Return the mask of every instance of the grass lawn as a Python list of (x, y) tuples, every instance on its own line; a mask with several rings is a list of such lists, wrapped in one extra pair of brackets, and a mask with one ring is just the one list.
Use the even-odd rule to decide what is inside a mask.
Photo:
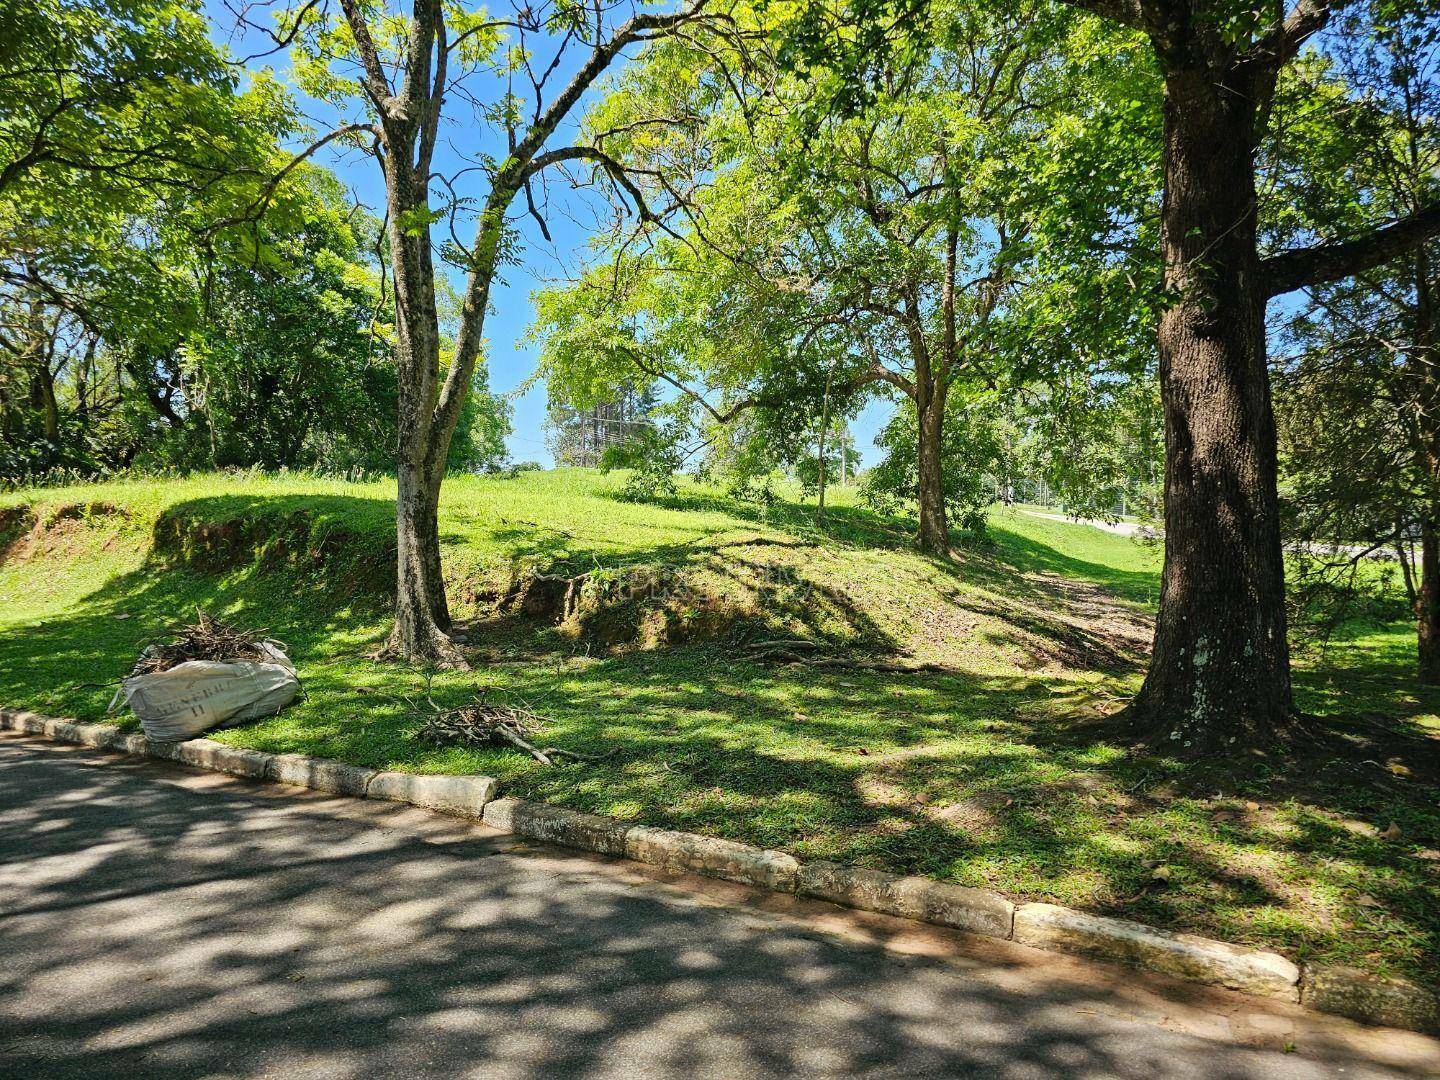
[[(498, 775), (509, 792), (647, 823), (720, 835), (808, 856), (913, 873), (1278, 949), (1292, 955), (1440, 982), (1440, 781), (1440, 694), (1414, 682), (1412, 632), (1404, 625), (1355, 627), (1324, 654), (1299, 658), (1299, 699), (1326, 737), (1304, 750), (1190, 765), (1075, 738), (1070, 723), (1111, 711), (1139, 683), (1158, 586), (1158, 550), (1099, 529), (997, 509), (988, 543), (963, 547), (954, 562), (927, 559), (908, 548), (907, 524), (851, 506), (843, 490), (823, 529), (799, 503), (762, 507), (691, 485), (660, 505), (623, 501), (618, 479), (576, 470), (447, 481), (441, 525), (456, 611), (476, 666), (474, 672), (427, 674), (366, 659), (386, 635), (393, 484), (256, 476), (116, 483), (0, 495), (0, 702), (83, 719), (98, 719), (139, 650), (202, 607), (283, 639), (297, 663), (307, 695), (277, 718), (216, 736), (235, 745), (316, 754), (379, 767)], [(550, 717), (542, 742), (604, 759), (547, 768), (512, 751), (428, 747), (412, 737), (426, 684), (436, 703), (457, 704), (482, 687)], [(497, 604), (534, 570), (605, 583), (647, 581), (640, 603), (558, 623)], [(803, 635), (840, 659), (882, 656), (931, 666), (905, 673), (755, 660), (747, 642)]]

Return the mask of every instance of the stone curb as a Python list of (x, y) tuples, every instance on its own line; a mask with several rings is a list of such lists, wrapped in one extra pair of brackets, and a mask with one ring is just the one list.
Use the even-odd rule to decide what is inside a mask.
[(378, 775), (377, 771), (330, 760), (310, 757), (306, 755), (290, 753), (271, 756), (266, 773), (266, 778), (274, 781), (336, 794), (364, 797), (371, 780)]
[(384, 771), (372, 774), (364, 793), (366, 797), (391, 800), (459, 816), (480, 819), (486, 807), (495, 797), (497, 782), (493, 777), (474, 775), (428, 775)]
[(123, 734), (108, 724), (83, 724), (0, 707), (0, 728), (185, 764), (251, 778), (273, 780), (337, 794), (386, 799), (480, 820), (496, 829), (550, 843), (830, 901), (858, 909), (929, 922), (1047, 950), (1074, 953), (1258, 995), (1296, 1001), (1313, 1010), (1416, 1031), (1440, 1031), (1440, 1001), (1422, 986), (1338, 966), (1311, 964), (1300, 967), (1278, 954), (1041, 903), (1014, 904), (998, 894), (917, 877), (903, 877), (821, 861), (803, 864), (788, 854), (696, 834), (629, 824), (616, 819), (513, 798), (496, 798), (497, 780), (481, 776), (430, 776), (373, 770), (298, 754), (270, 755), (203, 739), (158, 744), (138, 734)]
[(1012, 940), (1035, 947), (1100, 957), (1190, 980), (1218, 985), (1256, 995), (1298, 1001), (1300, 969), (1279, 954), (1245, 948), (1188, 934), (1171, 932), (1120, 919), (1093, 915), (1050, 904), (1028, 903), (1016, 907)]
[(366, 797), (374, 780), (382, 780), (373, 796), (477, 818), (497, 787), (494, 778), (478, 776), (431, 777), (374, 770), (299, 754), (274, 755), (202, 738), (170, 742), (154, 741), (139, 733), (123, 733), (110, 723), (81, 723), (47, 717), (25, 711), (0, 708), (0, 728), (156, 759), (177, 762), (204, 769), (252, 779), (264, 779), (330, 793)]
[(207, 739), (194, 739), (175, 744), (177, 752), (175, 760), (193, 766), (251, 779), (267, 779), (274, 760), (272, 755), (249, 749), (234, 747)]
[(671, 869), (685, 870), (781, 892), (794, 893), (799, 872), (799, 862), (791, 856), (778, 851), (758, 849), (741, 843), (683, 832), (634, 825), (626, 832), (624, 854), (634, 860)]
[(1305, 964), (1301, 986), (1301, 1003), (1312, 1010), (1341, 1015), (1363, 1022), (1418, 1031), (1440, 1031), (1440, 999), (1422, 987), (1403, 979), (1382, 977), (1347, 967), (1335, 965)]
[(900, 877), (873, 870), (820, 861), (801, 865), (796, 891), (801, 895), (815, 897), (851, 907), (929, 922), (983, 935), (1007, 939), (1012, 937), (1015, 905), (1000, 895), (983, 890), (949, 884), (922, 877)]
[(530, 838), (588, 851), (618, 856), (624, 856), (629, 825), (611, 818), (513, 798), (499, 798), (485, 804), (483, 822), (490, 827)]

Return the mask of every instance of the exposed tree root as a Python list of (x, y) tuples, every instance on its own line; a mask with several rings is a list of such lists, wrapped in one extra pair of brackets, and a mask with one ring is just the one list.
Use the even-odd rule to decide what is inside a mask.
[(367, 654), (367, 658), (381, 662), (393, 662), (429, 667), (439, 670), (471, 671), (471, 666), (458, 644), (437, 627), (425, 634), (422, 642), (407, 645), (396, 626), (385, 645), (371, 653)]
[(1279, 720), (1266, 718), (1240, 723), (1229, 722), (1212, 730), (1198, 724), (1178, 725), (1172, 715), (1155, 709), (1136, 699), (1113, 713), (1074, 724), (1069, 729), (1069, 735), (1077, 741), (1102, 741), (1123, 744), (1138, 752), (1185, 760), (1225, 760), (1240, 754), (1258, 757), (1286, 754), (1312, 746), (1324, 740), (1323, 732), (1313, 719), (1297, 712)]

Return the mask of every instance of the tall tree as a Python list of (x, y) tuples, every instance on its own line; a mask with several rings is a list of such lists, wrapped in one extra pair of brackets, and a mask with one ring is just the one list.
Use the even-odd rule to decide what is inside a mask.
[(1266, 357), (1265, 313), (1270, 299), (1301, 287), (1335, 281), (1391, 259), (1440, 232), (1440, 203), (1429, 202), (1398, 220), (1339, 236), (1319, 235), (1307, 246), (1261, 255), (1256, 170), (1281, 75), (1342, 5), (1324, 0), (1300, 0), (1288, 10), (1242, 0), (1068, 0), (1075, 5), (1147, 35), (1164, 80), (1162, 255), (1165, 301), (1159, 324), (1159, 369), (1166, 430), (1165, 508), (1166, 552), (1154, 646), (1147, 677), (1125, 716), (1134, 734), (1185, 753), (1232, 752), (1239, 745), (1265, 745), (1291, 731), (1293, 715), (1277, 495), (1276, 434)]
[[(921, 548), (942, 555), (950, 546), (944, 456), (947, 401), (953, 390), (1020, 384), (1049, 363), (1110, 364), (1123, 349), (1122, 319), (1081, 323), (1066, 309), (1064, 335), (1054, 333), (1066, 277), (1083, 276), (1097, 296), (1124, 278), (1100, 257), (1081, 270), (1068, 257), (1056, 259), (1058, 232), (1142, 204), (1147, 191), (1096, 137), (1076, 157), (1090, 168), (1055, 167), (1075, 130), (1087, 128), (1086, 98), (1145, 78), (1125, 48), (1068, 12), (1036, 3), (1013, 15), (962, 3), (933, 5), (925, 47), (889, 53), (876, 65), (870, 94), (851, 110), (829, 109), (813, 74), (788, 71), (781, 56), (759, 47), (737, 57), (680, 40), (629, 74), (593, 118), (608, 127), (633, 128), (636, 115), (661, 100), (669, 114), (690, 119), (660, 135), (644, 129), (606, 146), (643, 175), (674, 174), (674, 162), (689, 164), (697, 208), (681, 234), (659, 235), (643, 257), (631, 231), (616, 231), (606, 247), (613, 263), (575, 283), (571, 301), (547, 300), (540, 307), (550, 378), (584, 383), (605, 358), (616, 373), (635, 369), (692, 393), (698, 380), (728, 395), (709, 414), (717, 421), (754, 406), (791, 409), (807, 396), (816, 414), (883, 387), (912, 412), (910, 461), (894, 472), (909, 479)], [(1038, 326), (1040, 308), (1051, 316), (1042, 341), (1023, 341), (1003, 324)]]
[[(351, 118), (310, 146), (309, 154), (328, 141), (345, 140), (372, 153), (384, 178), (390, 267), (396, 303), (399, 422), (397, 473), (397, 600), (390, 652), (408, 660), (463, 667), (464, 658), (447, 633), (451, 623), (441, 568), (437, 510), (449, 447), (481, 353), (483, 327), (497, 270), (514, 254), (513, 206), (522, 195), (531, 209), (531, 183), (548, 168), (584, 162), (606, 171), (616, 184), (634, 190), (620, 166), (594, 142), (547, 147), (593, 83), (630, 49), (704, 18), (705, 0), (693, 0), (670, 14), (634, 11), (629, 3), (519, 7), (511, 17), (495, 17), (429, 0), (393, 5), (340, 0), (338, 14), (326, 2), (297, 5), (283, 18), (279, 40), (297, 45), (303, 87)], [(503, 141), (503, 149), (443, 172), (435, 158), (447, 105), (467, 107)], [(458, 331), (453, 347), (443, 353), (437, 313), (435, 224), (449, 215), (453, 221), (443, 256), (466, 274)], [(464, 218), (473, 205), (474, 241), (467, 247), (458, 240), (454, 217)], [(516, 81), (526, 88), (528, 102), (513, 89)], [(554, 84), (567, 70), (571, 74), (556, 93)]]

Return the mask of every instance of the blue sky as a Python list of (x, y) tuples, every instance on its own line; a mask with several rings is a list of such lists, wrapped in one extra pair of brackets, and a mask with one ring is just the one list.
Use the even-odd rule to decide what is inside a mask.
[[(546, 217), (553, 242), (546, 242), (532, 218), (519, 222), (524, 241), (520, 265), (507, 267), (492, 293), (492, 310), (486, 321), (491, 389), (511, 397), (514, 419), (508, 448), (514, 461), (533, 460), (552, 465), (542, 431), (547, 396), (542, 382), (521, 393), (519, 389), (535, 371), (535, 346), (523, 339), (533, 317), (532, 292), (548, 282), (572, 275), (582, 264), (598, 206), (589, 195), (574, 190), (558, 173), (549, 180), (545, 192), (549, 209)], [(466, 155), (487, 149), (499, 150), (500, 133), (469, 121), (456, 102), (436, 155), (436, 168), (453, 174), (466, 166)], [(333, 170), (361, 201), (378, 215), (384, 208), (384, 190), (376, 161), (357, 151), (331, 152), (327, 146), (314, 159)], [(218, 0), (206, 0), (214, 35), (240, 57), (264, 51), (271, 43), (257, 32), (235, 33), (236, 17)], [(892, 406), (878, 402), (866, 408), (851, 429), (865, 465), (873, 464), (879, 455), (872, 442)], [(293, 87), (285, 52), (251, 62), (251, 69), (270, 67), (281, 80)], [(301, 103), (319, 134), (335, 122), (335, 115), (305, 98)], [(483, 177), (473, 174), (458, 181), (457, 194), (481, 200), (486, 193)], [(473, 226), (468, 222), (457, 225), (457, 234), (467, 245), (473, 237)], [(551, 139), (551, 146), (564, 145), (566, 132), (562, 129)], [(555, 75), (567, 77), (574, 65), (564, 62)], [(450, 271), (455, 287), (463, 285), (458, 272)], [(253, 21), (265, 18), (264, 11), (251, 11)], [(577, 121), (584, 107), (571, 113)]]

